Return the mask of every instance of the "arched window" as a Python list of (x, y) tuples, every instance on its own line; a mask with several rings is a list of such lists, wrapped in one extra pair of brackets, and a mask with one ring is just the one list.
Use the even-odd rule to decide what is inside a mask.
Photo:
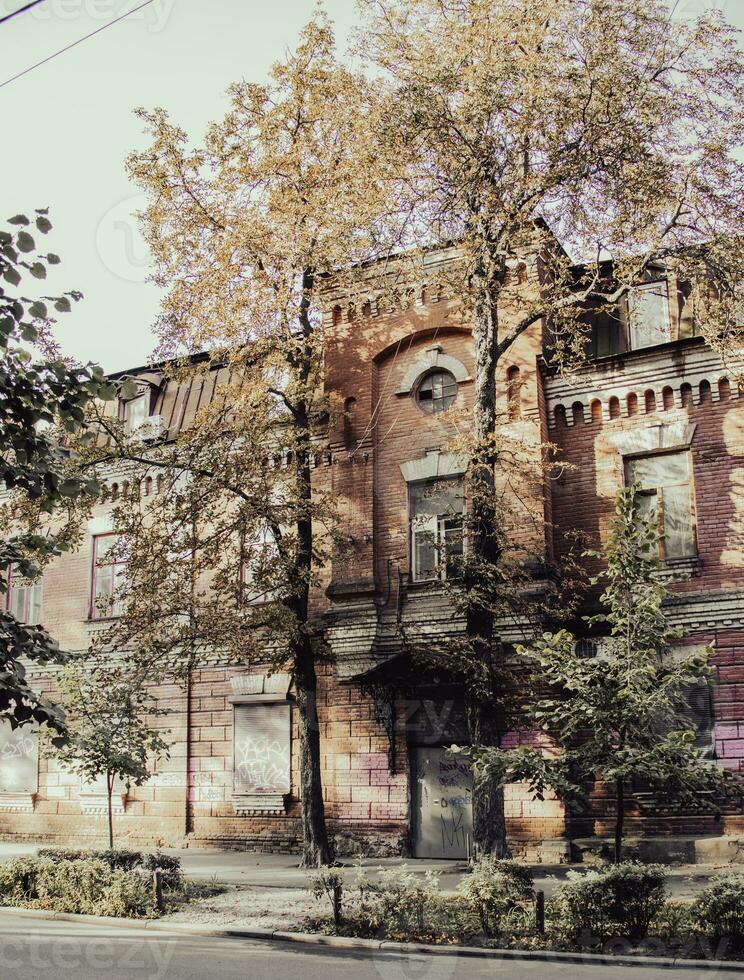
[(426, 374), (417, 387), (415, 395), (417, 404), (428, 414), (437, 414), (447, 410), (454, 401), (457, 394), (457, 381), (451, 372), (439, 368)]
[(692, 394), (692, 386), (688, 383), (683, 383), (680, 388), (681, 399), (683, 407), (691, 407), (693, 403)]
[(663, 389), (662, 395), (663, 403), (663, 407), (666, 411), (674, 408), (674, 394), (673, 390), (669, 385)]
[(558, 427), (566, 427), (566, 410), (564, 405), (560, 404), (555, 407), (554, 415), (555, 413), (555, 422)]
[(726, 378), (721, 378), (718, 383), (719, 399), (722, 401), (727, 401), (730, 397), (730, 381)]
[(594, 399), (591, 404), (591, 417), (593, 423), (600, 423), (602, 419), (602, 405), (600, 399)]
[(710, 403), (712, 399), (710, 382), (704, 379), (700, 383), (699, 390), (700, 403)]
[(616, 419), (620, 417), (620, 406), (619, 397), (614, 396), (610, 398), (609, 405), (609, 413), (611, 419)]
[(119, 495), (119, 487), (118, 483), (112, 483), (110, 490), (111, 499), (116, 500)]
[(584, 422), (584, 411), (582, 403), (577, 401), (573, 403), (572, 409), (573, 421), (574, 425), (576, 425)]
[(634, 392), (630, 392), (627, 397), (627, 412), (628, 416), (634, 416), (638, 414), (638, 397)]
[(654, 389), (648, 389), (645, 393), (644, 397), (645, 401), (645, 411), (647, 414), (655, 412), (656, 408), (656, 397)]
[(332, 322), (334, 326), (340, 323), (342, 318), (342, 311), (340, 306), (335, 306), (332, 311)]
[(520, 368), (516, 366), (512, 366), (507, 371), (507, 389), (508, 419), (515, 420), (520, 419), (522, 414), (521, 405), (521, 391)]
[(153, 487), (153, 477), (149, 476), (145, 478), (144, 485), (144, 496), (148, 497), (152, 495)]

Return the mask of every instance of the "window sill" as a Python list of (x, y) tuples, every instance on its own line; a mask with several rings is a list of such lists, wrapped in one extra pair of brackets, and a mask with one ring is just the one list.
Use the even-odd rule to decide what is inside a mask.
[(689, 556), (689, 557), (666, 559), (664, 562), (664, 568), (659, 571), (656, 576), (659, 580), (664, 582), (685, 581), (697, 576), (699, 576), (701, 568), (701, 560), (699, 556)]
[(30, 813), (34, 811), (35, 793), (27, 792), (19, 792), (17, 793), (0, 793), (0, 811)]
[(122, 619), (122, 615), (115, 615), (117, 616), (99, 617), (94, 617), (88, 616), (85, 620), (86, 625), (91, 626), (99, 625), (99, 624), (103, 625), (118, 621)]
[(242, 794), (233, 796), (233, 805), (236, 815), (241, 816), (270, 815), (286, 815), (289, 794)]
[[(89, 792), (81, 791), (79, 795), (79, 802), (82, 813), (91, 816), (108, 816), (108, 798), (105, 793), (97, 792)], [(113, 815), (124, 815), (126, 808), (126, 804), (127, 792), (115, 792), (112, 794), (111, 807)]]
[(682, 348), (702, 345), (704, 341), (701, 335), (671, 340), (658, 344), (615, 352), (588, 358), (586, 363), (600, 365), (611, 363), (620, 359), (634, 359), (646, 354), (656, 354), (673, 351)]

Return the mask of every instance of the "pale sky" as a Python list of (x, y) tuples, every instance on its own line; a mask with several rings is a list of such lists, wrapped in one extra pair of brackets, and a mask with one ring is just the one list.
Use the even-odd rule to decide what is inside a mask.
[[(133, 107), (161, 105), (194, 139), (200, 139), (210, 121), (223, 115), (227, 85), (240, 78), (263, 81), (271, 64), (293, 46), (300, 28), (311, 17), (316, 0), (155, 0), (149, 6), (8, 85), (0, 87), (0, 117), (3, 126), (0, 220), (33, 208), (50, 207), (54, 227), (47, 246), (61, 255), (63, 263), (45, 286), (51, 291), (78, 288), (86, 299), (57, 325), (64, 352), (81, 360), (98, 362), (109, 372), (146, 363), (155, 343), (150, 329), (159, 305), (158, 289), (147, 283), (148, 256), (131, 213), (143, 203), (124, 173), (123, 160), (132, 149), (144, 145), (139, 122), (133, 116)], [(50, 0), (0, 26), (0, 83), (139, 5), (141, 0)], [(677, 16), (688, 16), (717, 6), (730, 20), (744, 30), (744, 0), (678, 0)], [(335, 23), (342, 46), (357, 20), (354, 0), (326, 0), (325, 8)], [(28, 0), (0, 0), (0, 16), (22, 7)]]

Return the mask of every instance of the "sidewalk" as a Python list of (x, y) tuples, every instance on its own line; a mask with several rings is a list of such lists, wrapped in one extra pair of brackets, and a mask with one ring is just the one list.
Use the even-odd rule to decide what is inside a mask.
[[(308, 885), (308, 871), (299, 867), (298, 855), (266, 854), (244, 851), (218, 851), (186, 848), (164, 851), (180, 858), (185, 876), (198, 881), (214, 881), (219, 883), (257, 888), (303, 890)], [(439, 872), (442, 891), (454, 891), (468, 868), (463, 862), (394, 858), (381, 859), (367, 858), (362, 862), (373, 879), (377, 869), (406, 866), (410, 872), (422, 876), (430, 871)], [(703, 888), (712, 874), (733, 867), (729, 865), (716, 866), (696, 864), (671, 866), (669, 870), (668, 889), (671, 897), (680, 899), (692, 897)], [(591, 865), (532, 865), (536, 887), (550, 896), (571, 870), (590, 871)], [(41, 845), (0, 842), (0, 862), (22, 855), (36, 853)], [(350, 859), (342, 861), (344, 875), (353, 879), (356, 863)], [(127, 847), (126, 842), (122, 841), (120, 846)]]

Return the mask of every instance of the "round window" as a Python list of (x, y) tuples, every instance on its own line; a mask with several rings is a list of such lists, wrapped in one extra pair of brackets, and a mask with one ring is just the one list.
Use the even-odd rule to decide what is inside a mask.
[(427, 374), (420, 383), (416, 392), (416, 401), (423, 410), (430, 414), (436, 414), (447, 410), (455, 399), (457, 392), (457, 382), (453, 374), (445, 370), (434, 370)]

